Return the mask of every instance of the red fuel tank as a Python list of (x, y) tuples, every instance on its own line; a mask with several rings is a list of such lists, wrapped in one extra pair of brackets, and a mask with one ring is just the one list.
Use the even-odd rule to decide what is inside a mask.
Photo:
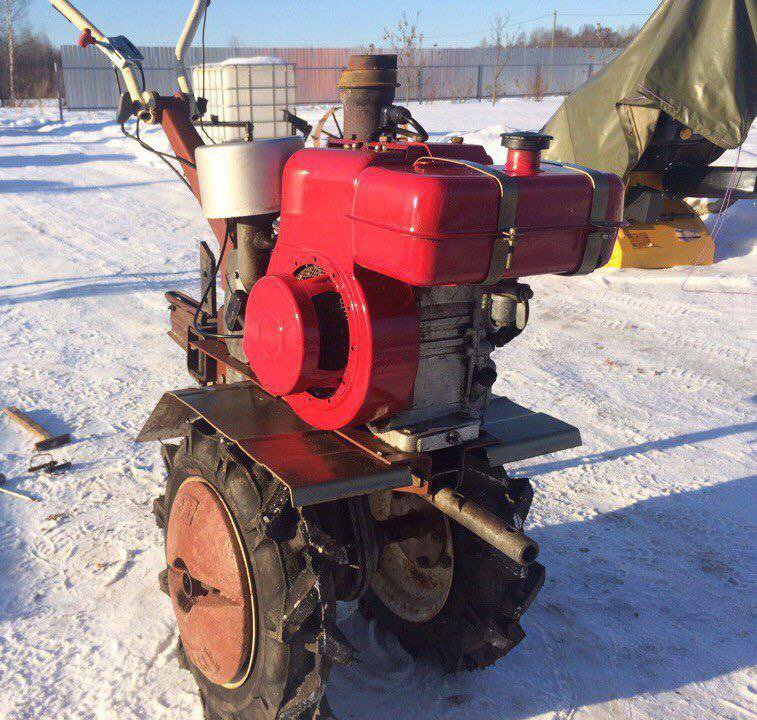
[[(494, 166), (481, 147), (461, 145), (405, 144), (372, 147), (358, 150), (302, 151), (289, 163), (285, 172), (282, 220), (282, 236), (299, 225), (304, 233), (325, 232), (363, 267), (414, 286), (426, 286), (482, 282), (489, 274), (494, 244), (503, 231), (513, 228), (511, 258), (499, 275), (500, 279), (577, 271), (583, 264), (590, 236), (604, 235), (592, 269), (608, 260), (622, 214), (624, 187), (616, 176), (546, 163), (530, 174), (510, 172), (503, 166)], [(508, 207), (507, 227), (503, 227), (502, 204)]]

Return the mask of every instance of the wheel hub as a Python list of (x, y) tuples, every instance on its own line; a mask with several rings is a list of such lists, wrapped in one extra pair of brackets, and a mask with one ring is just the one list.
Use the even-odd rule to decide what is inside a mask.
[(255, 646), (255, 610), (251, 571), (238, 531), (227, 505), (216, 489), (201, 477), (190, 477), (181, 484), (173, 500), (166, 535), (166, 560), (168, 568), (168, 586), (184, 649), (189, 659), (211, 682), (228, 687), (238, 687), (246, 678), (253, 662)]
[(404, 516), (411, 517), (413, 513), (429, 514), (425, 522), (417, 521), (418, 535), (383, 547), (378, 568), (370, 582), (372, 588), (384, 604), (398, 616), (410, 622), (422, 623), (432, 619), (443, 609), (451, 588), (454, 571), (454, 559), (452, 538), (449, 523), (442, 513), (432, 507), (424, 500), (411, 494), (395, 493), (379, 493), (371, 496), (370, 506), (374, 518), (381, 522)]

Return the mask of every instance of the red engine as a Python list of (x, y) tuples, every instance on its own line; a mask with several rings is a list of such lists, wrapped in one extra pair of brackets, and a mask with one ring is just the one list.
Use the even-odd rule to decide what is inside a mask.
[(495, 166), (482, 147), (475, 145), (383, 142), (366, 143), (332, 142), (328, 149), (306, 149), (293, 154), (284, 168), (279, 232), (266, 275), (252, 287), (247, 304), (243, 349), (262, 387), (285, 400), (306, 421), (320, 429), (337, 429), (351, 424), (373, 422), (376, 430), (414, 437), (442, 426), (445, 431), (477, 432), (479, 418), (496, 375), (489, 357), (503, 324), (497, 308), (514, 307), (525, 299), (518, 278), (541, 274), (590, 272), (608, 260), (623, 207), (623, 185), (617, 177), (580, 168), (540, 163), (540, 151), (550, 139), (533, 133), (503, 135), (503, 143), (510, 148), (506, 166)]

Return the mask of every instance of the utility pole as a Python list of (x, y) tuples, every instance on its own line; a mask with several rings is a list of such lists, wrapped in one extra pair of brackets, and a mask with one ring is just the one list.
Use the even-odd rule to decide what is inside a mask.
[[(557, 11), (553, 10), (553, 22), (550, 51), (549, 72), (549, 82), (550, 88), (553, 84), (554, 72), (554, 51), (557, 21)], [(550, 89), (554, 92), (554, 87)]]
[(553, 12), (553, 24), (551, 40), (551, 57), (554, 51), (555, 41), (557, 22), (557, 12), (555, 9)]
[(11, 6), (11, 0), (6, 0), (6, 14), (8, 41), (9, 73), (10, 99), (11, 106), (15, 106), (15, 89), (14, 66), (14, 55), (13, 32), (13, 28)]

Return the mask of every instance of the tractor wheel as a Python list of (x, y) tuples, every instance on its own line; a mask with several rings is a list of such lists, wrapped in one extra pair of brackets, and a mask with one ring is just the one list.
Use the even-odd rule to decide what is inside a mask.
[(154, 509), (159, 526), (164, 527), (167, 566), (161, 575), (161, 585), (170, 597), (180, 630), (180, 663), (190, 671), (199, 685), (206, 720), (314, 720), (325, 717), (324, 688), (332, 663), (348, 659), (349, 649), (335, 625), (335, 600), (331, 572), (309, 548), (309, 522), (291, 506), (287, 490), (263, 468), (251, 462), (201, 423), (194, 423), (181, 445), (163, 452), (169, 471), (166, 494), (156, 500)]
[[(412, 655), (440, 663), (445, 672), (471, 670), (492, 664), (507, 653), (526, 636), (518, 621), (544, 584), (544, 567), (538, 563), (522, 568), (419, 497), (401, 493), (381, 493), (371, 498), (371, 508), (375, 519), (382, 520), (408, 513), (427, 512), (435, 515), (436, 528), (422, 537), (385, 546), (379, 560), (379, 566), (361, 603), (363, 614), (394, 633), (403, 647)], [(524, 520), (530, 504), (531, 490), (527, 480), (516, 479), (509, 489), (513, 498), (518, 492), (527, 493), (527, 502), (502, 502), (503, 488), (498, 491), (479, 490), (469, 495), (488, 509), (517, 524)], [(433, 526), (427, 521), (423, 526), (428, 528)]]

